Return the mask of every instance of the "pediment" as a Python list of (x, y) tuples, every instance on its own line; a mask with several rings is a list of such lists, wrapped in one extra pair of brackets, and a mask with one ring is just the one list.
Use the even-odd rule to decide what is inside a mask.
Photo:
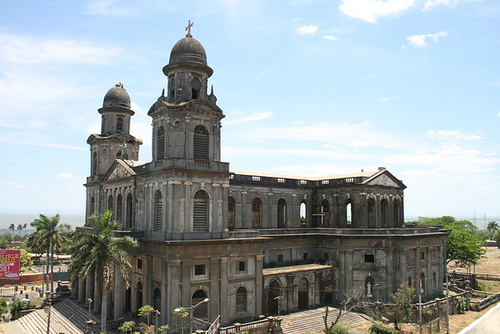
[(123, 160), (119, 160), (117, 159), (112, 166), (108, 172), (106, 178), (105, 176), (105, 180), (112, 180), (124, 178), (135, 175), (136, 174), (131, 167), (127, 165)]
[(374, 186), (379, 186), (395, 188), (401, 188), (403, 189), (407, 187), (401, 182), (401, 181), (396, 178), (386, 170), (384, 170), (384, 171), (375, 175), (363, 183), (367, 184), (365, 185)]

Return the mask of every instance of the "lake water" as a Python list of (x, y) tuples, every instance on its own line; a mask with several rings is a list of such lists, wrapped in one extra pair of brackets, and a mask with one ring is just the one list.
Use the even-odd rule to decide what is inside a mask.
[[(39, 217), (39, 214), (0, 214), (0, 234), (5, 232), (4, 230), (8, 231), (8, 227), (12, 224), (16, 225), (16, 230), (19, 224), (27, 224), (27, 229), (19, 234), (28, 234), (33, 229), (29, 224)], [(77, 226), (83, 226), (85, 219), (84, 215), (70, 214), (61, 214), (60, 223), (65, 223), (71, 225), (73, 228)], [(50, 214), (46, 215), (50, 217), (54, 215)], [(17, 230), (14, 232), (18, 232)]]

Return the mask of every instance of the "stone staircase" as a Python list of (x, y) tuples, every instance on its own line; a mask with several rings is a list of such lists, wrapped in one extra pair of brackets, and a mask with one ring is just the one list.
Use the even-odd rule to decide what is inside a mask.
[[(312, 334), (323, 333), (324, 324), (323, 319), (324, 313), (324, 307), (319, 308), (296, 313), (289, 314), (281, 317), (283, 319), (282, 324), (283, 334)], [(339, 324), (357, 325), (368, 321), (356, 313), (350, 312), (341, 316)], [(338, 309), (330, 307), (329, 318), (330, 320), (334, 320), (338, 313)]]
[[(35, 334), (46, 334), (48, 325), (48, 314), (42, 309), (38, 309), (22, 317), (17, 320), (26, 333)], [(49, 333), (52, 334), (64, 333), (69, 334), (83, 334), (83, 331), (76, 327), (53, 306), (51, 310), (50, 328)]]
[[(88, 309), (71, 299), (67, 298), (61, 301), (54, 304), (54, 308), (58, 311), (58, 313), (65, 317), (68, 321), (72, 323), (73, 327), (75, 327), (82, 333), (86, 331), (86, 323), (89, 319)], [(101, 321), (92, 312), (91, 315), (92, 320), (96, 322)]]

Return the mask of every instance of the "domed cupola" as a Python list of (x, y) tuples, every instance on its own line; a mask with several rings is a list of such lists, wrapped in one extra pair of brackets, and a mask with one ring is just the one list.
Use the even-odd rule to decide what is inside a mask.
[(136, 113), (131, 109), (131, 101), (129, 96), (122, 83), (118, 83), (106, 93), (103, 103), (103, 107), (98, 110), (102, 117), (101, 130), (101, 134), (106, 136), (117, 133), (122, 133), (129, 134), (130, 130), (130, 117)]
[(207, 94), (207, 80), (213, 74), (213, 70), (207, 65), (207, 58), (205, 50), (201, 43), (192, 37), (190, 30), (193, 25), (189, 20), (186, 37), (178, 41), (171, 50), (169, 64), (163, 67), (163, 72), (168, 78), (168, 92), (167, 101), (174, 103), (179, 103), (197, 99), (215, 101), (215, 97), (212, 97)]
[(122, 83), (118, 83), (107, 92), (104, 98), (103, 104), (103, 108), (110, 107), (121, 107), (125, 108), (130, 109), (131, 105), (130, 100), (130, 96), (124, 88)]

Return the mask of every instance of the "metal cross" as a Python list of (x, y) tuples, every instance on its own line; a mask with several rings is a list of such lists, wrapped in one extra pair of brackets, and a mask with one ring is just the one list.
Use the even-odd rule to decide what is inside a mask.
[(195, 24), (193, 23), (189, 20), (188, 21), (188, 26), (184, 29), (188, 32), (186, 36), (189, 37), (187, 36), (191, 37), (190, 28), (191, 30), (191, 27)]

